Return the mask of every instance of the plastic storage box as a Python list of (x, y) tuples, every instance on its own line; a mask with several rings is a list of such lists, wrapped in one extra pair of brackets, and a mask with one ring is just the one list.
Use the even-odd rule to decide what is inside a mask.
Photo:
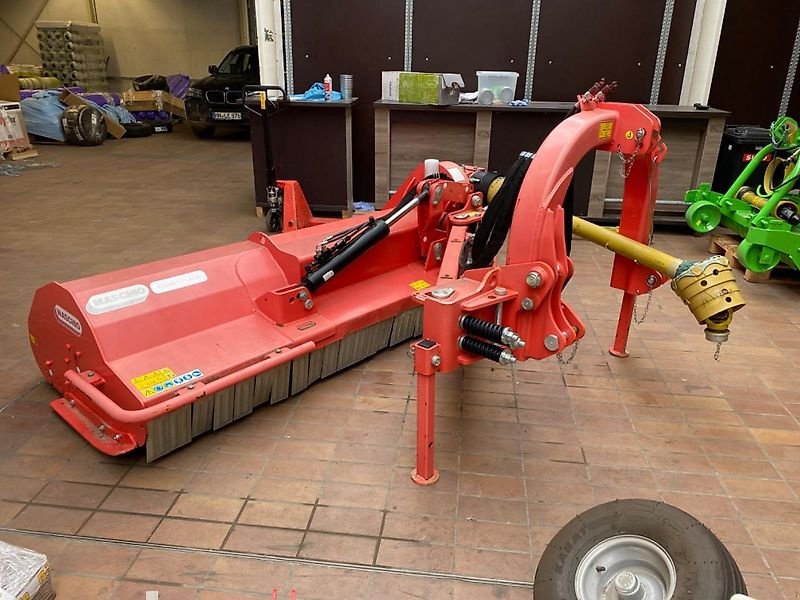
[(488, 99), (488, 94), (483, 94), (484, 90), (489, 90), (493, 96), (493, 102), (496, 104), (507, 104), (514, 100), (518, 76), (520, 75), (516, 72), (492, 71), (477, 71), (479, 97)]

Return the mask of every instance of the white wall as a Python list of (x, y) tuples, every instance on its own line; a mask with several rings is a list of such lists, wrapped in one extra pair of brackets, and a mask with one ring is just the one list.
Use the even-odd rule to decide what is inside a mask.
[[(108, 67), (109, 82), (112, 88), (123, 89), (129, 87), (130, 79), (144, 74), (157, 73), (163, 74), (184, 73), (192, 77), (205, 76), (209, 64), (217, 64), (227, 51), (243, 42), (243, 33), (248, 29), (241, 26), (242, 13), (239, 0), (95, 0), (97, 15), (109, 60)], [(36, 27), (32, 29), (19, 51), (10, 56), (25, 31), (37, 17), (39, 10), (45, 7), (38, 20), (60, 20), (91, 21), (91, 0), (0, 0), (0, 62), (41, 64), (36, 37)]]
[(239, 0), (96, 0), (98, 19), (110, 59), (108, 66), (110, 83), (115, 84), (115, 79), (129, 80), (142, 74), (155, 73), (165, 74), (184, 73), (194, 78), (204, 76), (210, 63), (216, 64), (232, 48), (241, 44), (240, 11)]

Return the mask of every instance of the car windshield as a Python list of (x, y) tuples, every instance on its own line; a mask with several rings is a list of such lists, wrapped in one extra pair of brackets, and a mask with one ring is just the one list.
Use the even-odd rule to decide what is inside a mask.
[(243, 49), (232, 51), (223, 59), (218, 68), (218, 72), (222, 74), (245, 74), (256, 73), (258, 70), (257, 56), (254, 49)]

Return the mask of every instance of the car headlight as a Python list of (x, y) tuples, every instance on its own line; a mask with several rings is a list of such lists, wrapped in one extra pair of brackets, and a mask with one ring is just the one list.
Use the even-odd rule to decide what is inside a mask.
[(203, 97), (203, 93), (202, 91), (191, 87), (187, 89), (185, 96), (189, 98), (193, 98), (202, 99)]

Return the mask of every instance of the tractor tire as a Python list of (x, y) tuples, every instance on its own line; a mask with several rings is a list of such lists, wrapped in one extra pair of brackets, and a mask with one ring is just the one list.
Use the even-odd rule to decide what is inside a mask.
[(659, 502), (635, 499), (614, 501), (594, 507), (579, 515), (563, 527), (550, 541), (537, 567), (533, 590), (535, 600), (592, 600), (619, 595), (614, 590), (615, 585), (622, 586), (622, 592), (630, 593), (630, 586), (638, 585), (647, 590), (647, 600), (729, 600), (735, 593), (746, 594), (746, 586), (735, 560), (714, 534), (697, 519), (675, 507)]
[(215, 131), (215, 127), (211, 126), (205, 127), (192, 127), (192, 131), (198, 138), (203, 139), (208, 139), (213, 138)]
[(74, 105), (66, 108), (62, 113), (61, 122), (65, 135), (66, 141), (73, 144), (85, 146), (95, 146), (103, 143), (107, 135), (107, 129), (104, 115), (94, 107), (87, 105)]

